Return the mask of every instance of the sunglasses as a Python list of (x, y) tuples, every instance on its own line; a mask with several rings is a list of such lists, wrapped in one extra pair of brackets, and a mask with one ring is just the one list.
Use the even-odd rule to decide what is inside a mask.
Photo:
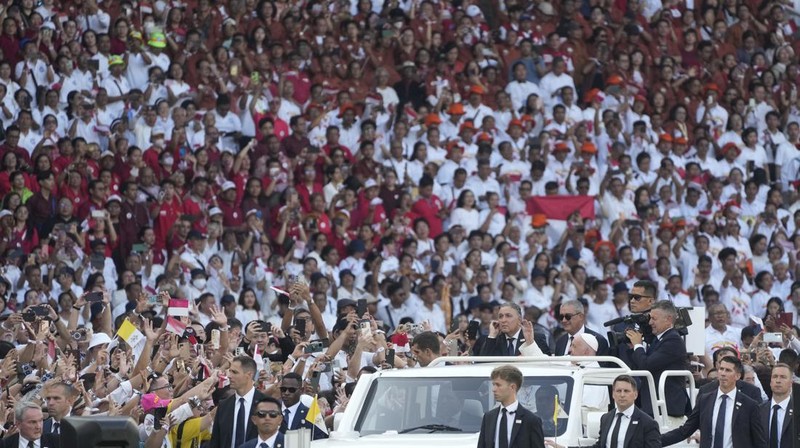
[(579, 315), (583, 313), (575, 313), (573, 314), (562, 314), (561, 316), (561, 320), (564, 320), (569, 321), (574, 317)]
[(630, 300), (637, 301), (641, 300), (645, 298), (650, 298), (650, 296), (645, 296), (634, 294), (633, 294), (629, 296), (629, 298)]
[(282, 414), (278, 411), (273, 411), (275, 410), (271, 411), (258, 411), (254, 414), (259, 418), (264, 418), (268, 416), (269, 417), (275, 419), (273, 418), (278, 418)]
[(283, 386), (279, 388), (282, 393), (286, 392), (290, 393), (294, 393), (297, 392), (298, 388), (294, 387), (283, 387)]

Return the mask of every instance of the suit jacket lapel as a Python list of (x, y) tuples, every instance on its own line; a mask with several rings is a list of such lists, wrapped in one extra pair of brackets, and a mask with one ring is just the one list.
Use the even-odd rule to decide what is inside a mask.
[(518, 405), (518, 408), (514, 415), (509, 415), (512, 419), (513, 424), (512, 425), (512, 430), (509, 445), (509, 447), (514, 446), (514, 442), (521, 428), (522, 424), (520, 411), (521, 409)]
[[(742, 402), (737, 400), (734, 403), (734, 405), (731, 422), (732, 423), (732, 427), (735, 427), (737, 416), (738, 418), (740, 407), (742, 406)], [(737, 389), (737, 396), (742, 393), (740, 389)]]
[(306, 416), (307, 408), (303, 405), (301, 404), (298, 408), (296, 414), (295, 412), (294, 421), (295, 424), (292, 426), (296, 429), (299, 428), (303, 426), (303, 420), (305, 420)]
[(627, 448), (631, 446), (631, 441), (633, 437), (634, 432), (638, 430), (640, 418), (636, 410), (635, 410), (631, 417), (631, 420), (626, 433), (623, 446)]
[[(782, 434), (784, 436), (789, 435), (791, 429), (791, 425), (793, 417), (793, 399), (790, 398), (787, 411), (783, 421)], [(765, 428), (769, 428), (769, 426), (765, 426)]]
[(489, 418), (487, 418), (488, 430), (488, 435), (487, 440), (490, 444), (490, 446), (494, 446), (495, 436), (497, 424), (497, 420), (500, 412), (500, 407), (495, 407), (489, 414)]

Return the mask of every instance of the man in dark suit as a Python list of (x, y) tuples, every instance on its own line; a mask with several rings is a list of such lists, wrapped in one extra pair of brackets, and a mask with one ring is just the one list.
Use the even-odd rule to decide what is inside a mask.
[(791, 448), (793, 436), (793, 408), (792, 389), (793, 373), (791, 368), (788, 364), (778, 363), (773, 367), (771, 375), (770, 386), (772, 393), (772, 399), (759, 405), (762, 423), (768, 438), (768, 448)]
[(43, 430), (44, 434), (60, 434), (62, 420), (69, 416), (76, 396), (74, 388), (72, 386), (62, 382), (58, 382), (48, 386), (44, 391), (44, 397), (47, 407), (49, 418), (44, 421)]
[[(490, 323), (489, 332), (488, 336), (481, 338), (476, 344), (480, 349), (479, 356), (518, 356), (520, 353), (520, 347), (526, 342), (522, 330), (522, 313), (520, 307), (514, 303), (504, 303), (500, 308), (498, 312), (498, 319)], [(544, 354), (549, 356), (551, 353), (544, 336), (540, 334), (534, 334), (534, 340)]]
[(582, 303), (577, 300), (570, 300), (561, 304), (558, 317), (561, 325), (565, 331), (556, 341), (555, 356), (561, 356), (571, 354), (571, 347), (575, 337), (581, 334), (586, 333), (593, 335), (597, 338), (598, 344), (597, 355), (602, 356), (608, 354), (608, 343), (603, 335), (586, 327), (585, 324), (586, 320), (585, 309)]
[(327, 434), (316, 428), (314, 424), (306, 420), (306, 418), (309, 408), (299, 401), (302, 394), (302, 377), (295, 372), (285, 374), (281, 382), (280, 389), (282, 404), (283, 421), (281, 425), (281, 432), (285, 432), (289, 430), (295, 430), (304, 427), (312, 430), (312, 440), (327, 438)]
[[(736, 388), (752, 399), (757, 403), (762, 403), (763, 401), (760, 389), (756, 386), (741, 379), (737, 379)], [(722, 347), (713, 353), (712, 358), (715, 369), (719, 368), (718, 364), (721, 359), (726, 356), (730, 356), (739, 357), (739, 353), (732, 347)], [(707, 383), (700, 387), (698, 392), (699, 394), (714, 393), (719, 387), (719, 381), (715, 379)]]
[(720, 387), (717, 392), (698, 396), (695, 408), (683, 425), (662, 435), (661, 440), (664, 447), (683, 441), (699, 429), (701, 441), (700, 448), (718, 448), (728, 446), (735, 448), (746, 448), (767, 447), (767, 441), (758, 404), (736, 389), (736, 379), (742, 375), (743, 365), (737, 357), (728, 356), (721, 359), (718, 374)]
[[(660, 431), (658, 423), (634, 405), (635, 401), (638, 395), (636, 379), (628, 375), (620, 375), (615, 378), (612, 388), (615, 408), (602, 416), (599, 438), (591, 448), (604, 448), (608, 447), (617, 448), (621, 440), (624, 448), (661, 448)], [(564, 448), (559, 445), (555, 445), (556, 448)]]
[[(631, 313), (639, 314), (648, 312), (656, 301), (657, 291), (657, 285), (651, 281), (645, 280), (640, 280), (635, 282), (628, 296), (628, 307)], [(617, 333), (625, 333), (630, 329), (637, 330), (644, 335), (644, 343), (651, 344), (655, 337), (648, 323), (644, 323), (640, 326), (636, 324), (621, 322), (610, 329)], [(632, 347), (627, 344), (619, 344), (609, 349), (609, 353), (623, 361), (627, 365), (632, 367), (632, 359), (633, 351)]]
[(231, 388), (235, 391), (234, 395), (220, 402), (217, 413), (214, 420), (212, 436), (208, 446), (212, 448), (237, 448), (245, 442), (258, 436), (258, 431), (252, 420), (246, 417), (251, 416), (251, 410), (255, 403), (261, 401), (265, 396), (254, 388), (254, 379), (257, 369), (255, 361), (248, 356), (237, 356), (231, 363), (228, 373)]
[(500, 406), (488, 411), (483, 418), (477, 448), (545, 448), (541, 419), (520, 405), (517, 399), (517, 393), (522, 385), (523, 377), (521, 371), (513, 366), (507, 365), (495, 368), (491, 374), (493, 396)]
[(634, 405), (635, 401), (638, 396), (637, 384), (634, 378), (628, 375), (619, 375), (612, 385), (615, 408), (601, 417), (600, 437), (593, 447), (598, 448), (609, 446), (616, 447), (619, 440), (623, 440), (623, 448), (661, 448), (659, 424), (653, 419)]
[(36, 403), (28, 401), (21, 401), (15, 406), (14, 413), (16, 425), (19, 431), (17, 433), (0, 440), (0, 448), (17, 448), (21, 447), (54, 448), (60, 448), (60, 436), (57, 434), (43, 434), (43, 415), (40, 405)]
[[(629, 328), (626, 333), (634, 348), (631, 358), (631, 368), (639, 370), (649, 370), (652, 374), (656, 388), (659, 383), (662, 372), (668, 370), (686, 370), (687, 355), (685, 342), (673, 327), (674, 323), (677, 318), (677, 310), (671, 301), (659, 301), (654, 304), (650, 311), (650, 318), (649, 322), (656, 339), (645, 349), (641, 332)], [(668, 415), (674, 417), (682, 417), (690, 411), (690, 405), (683, 378), (673, 377), (666, 379), (665, 394)], [(650, 416), (654, 416), (652, 405), (649, 388), (646, 381), (642, 381), (640, 400), (640, 408)]]
[(281, 403), (277, 399), (268, 396), (263, 398), (253, 406), (253, 411), (250, 418), (251, 422), (255, 425), (258, 431), (258, 436), (242, 444), (239, 448), (282, 448), (284, 444), (284, 434), (279, 430), (283, 421), (281, 409)]

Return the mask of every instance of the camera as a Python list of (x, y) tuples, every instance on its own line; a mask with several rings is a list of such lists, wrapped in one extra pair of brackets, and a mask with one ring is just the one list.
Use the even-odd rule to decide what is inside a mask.
[[(604, 323), (604, 326), (609, 327), (621, 323), (628, 325), (638, 326), (639, 330), (643, 335), (646, 341), (653, 336), (652, 329), (649, 324), (650, 316), (649, 312), (643, 313), (635, 313), (609, 321)], [(681, 336), (687, 336), (689, 331), (688, 328), (693, 324), (689, 312), (690, 308), (676, 308), (677, 314), (673, 327)], [(608, 331), (609, 346), (613, 348), (620, 344), (627, 344), (631, 343), (624, 331)]]
[[(649, 313), (635, 313), (609, 321), (604, 323), (604, 326), (609, 327), (622, 323), (628, 326), (637, 326), (639, 329), (645, 337), (652, 335), (652, 330), (649, 324), (650, 317)], [(625, 331), (609, 331), (608, 335), (609, 344), (612, 348), (622, 344), (629, 344), (630, 340), (625, 333)]]

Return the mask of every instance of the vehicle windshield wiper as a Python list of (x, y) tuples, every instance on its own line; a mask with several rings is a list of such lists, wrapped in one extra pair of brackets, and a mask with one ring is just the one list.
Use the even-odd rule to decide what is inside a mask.
[(446, 425), (440, 424), (429, 424), (405, 429), (399, 432), (399, 434), (403, 434), (418, 430), (430, 430), (430, 433), (439, 432), (463, 432), (462, 429)]

